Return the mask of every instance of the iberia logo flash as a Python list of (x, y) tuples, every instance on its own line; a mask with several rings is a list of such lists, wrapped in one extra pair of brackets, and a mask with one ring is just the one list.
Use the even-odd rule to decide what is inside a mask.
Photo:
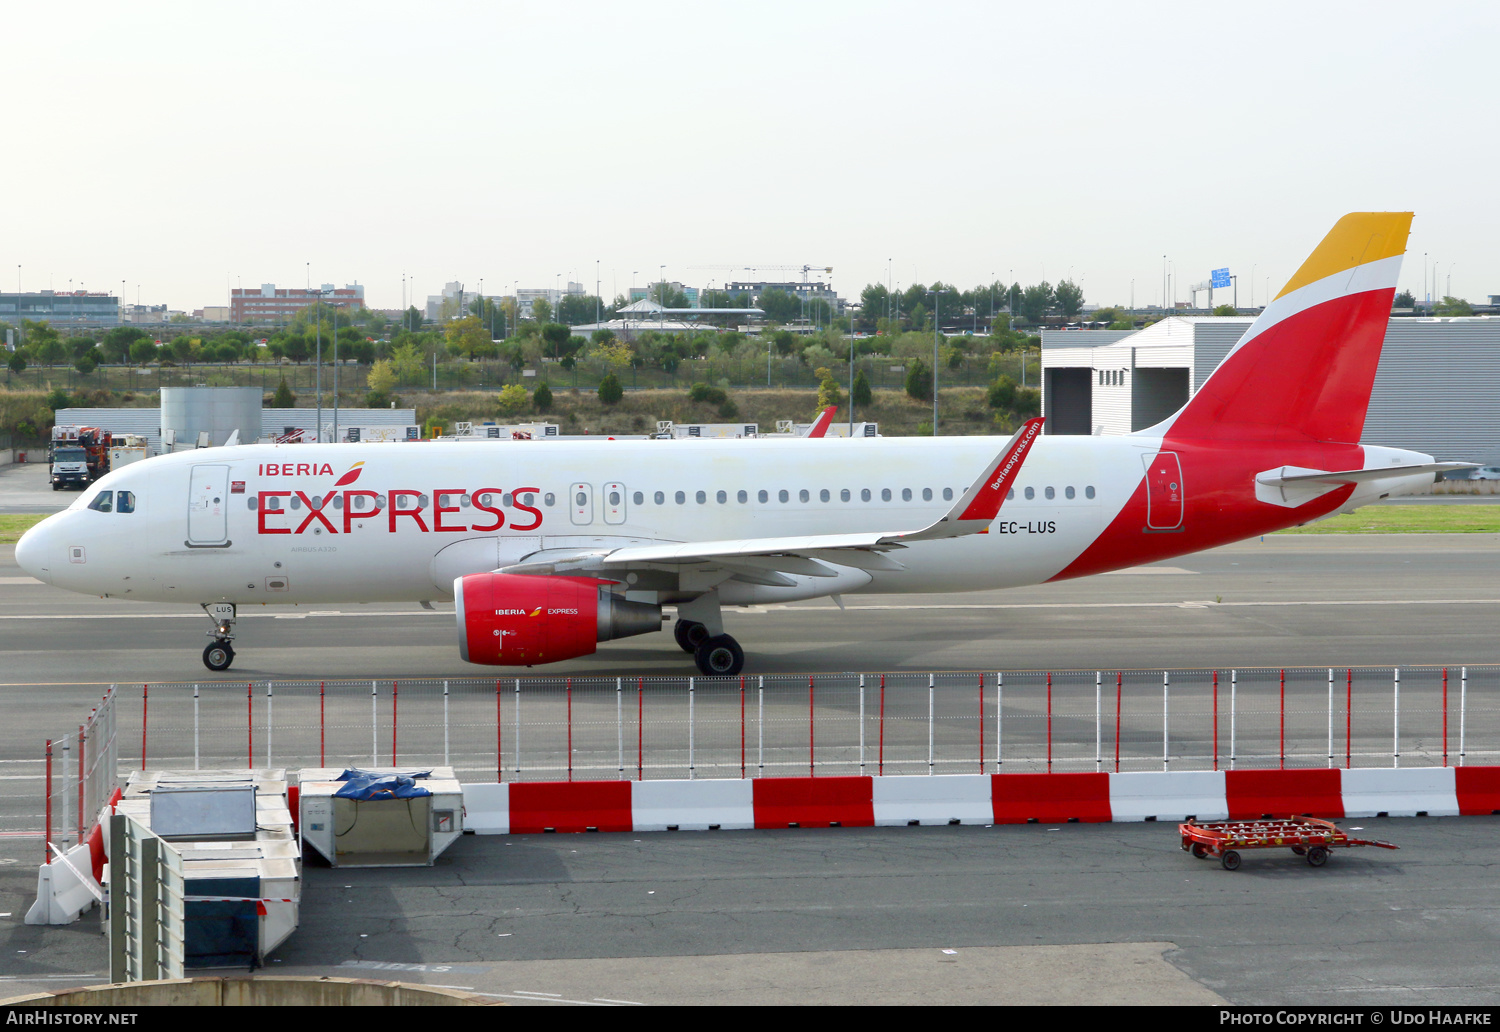
[(349, 471), (347, 472), (336, 482), (335, 487), (342, 487), (354, 483), (359, 477), (362, 471), (363, 461), (360, 461), (353, 464)]

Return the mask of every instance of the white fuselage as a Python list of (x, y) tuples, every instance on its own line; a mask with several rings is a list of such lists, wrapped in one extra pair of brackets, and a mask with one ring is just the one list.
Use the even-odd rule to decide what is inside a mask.
[[(644, 441), (257, 445), (179, 453), (140, 462), (102, 478), (69, 507), (29, 532), (16, 554), (23, 566), (60, 588), (111, 597), (186, 603), (286, 604), (447, 598), (456, 576), (495, 569), (548, 549), (601, 548), (651, 543), (761, 538), (801, 534), (916, 530), (941, 517), (994, 457), (1001, 437), (648, 442)], [(1053, 437), (1039, 439), (988, 533), (916, 544), (889, 554), (905, 568), (878, 572), (835, 565), (836, 576), (796, 577), (795, 587), (726, 582), (718, 589), (725, 605), (778, 601), (848, 592), (928, 592), (969, 591), (1040, 583), (1058, 575), (1099, 537), (1143, 482), (1144, 463), (1161, 449), (1160, 438)], [(669, 603), (720, 583), (699, 571), (668, 571), (675, 584), (627, 582), (632, 596)], [(103, 491), (132, 492), (133, 513), (88, 508)], [(1416, 486), (1386, 481), (1377, 485), (1380, 494)], [(1377, 488), (1366, 484), (1349, 504), (1370, 500)], [(1114, 568), (1145, 561), (1122, 554)]]

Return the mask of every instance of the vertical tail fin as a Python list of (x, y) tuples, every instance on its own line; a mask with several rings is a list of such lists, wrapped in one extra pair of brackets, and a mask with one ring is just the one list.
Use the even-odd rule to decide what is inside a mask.
[(1362, 431), (1413, 214), (1409, 213), (1354, 213), (1342, 217), (1183, 409), (1157, 431), (1170, 430), (1172, 437), (1207, 440), (1303, 440), (1357, 444)]

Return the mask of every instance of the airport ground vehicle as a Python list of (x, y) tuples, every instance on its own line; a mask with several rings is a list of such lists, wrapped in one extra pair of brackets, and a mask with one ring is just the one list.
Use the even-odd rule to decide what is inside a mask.
[[(454, 599), (460, 654), (469, 663), (534, 666), (593, 653), (598, 642), (662, 629), (666, 606), (676, 607), (676, 640), (704, 675), (737, 675), (746, 661), (740, 644), (723, 630), (722, 608), (866, 593), (973, 592), (1067, 579), (1150, 563), (1305, 523), (1431, 485), (1435, 473), (1472, 466), (1406, 450), (1359, 443), (1412, 214), (1355, 213), (1342, 218), (1181, 410), (1151, 428), (1117, 437), (1041, 436), (1042, 420), (1031, 420), (1013, 437), (702, 440), (668, 448), (651, 441), (557, 442), (541, 447), (430, 442), (398, 448), (380, 444), (248, 445), (156, 457), (109, 475), (67, 510), (33, 527), (16, 546), (16, 562), (38, 579), (87, 594), (201, 605), (215, 623), (204, 664), (221, 671), (232, 662), (237, 605)], [(122, 490), (131, 493), (130, 514), (100, 498)]]
[(1332, 821), (1309, 817), (1292, 816), (1287, 818), (1201, 823), (1191, 820), (1179, 825), (1181, 848), (1200, 860), (1218, 856), (1224, 869), (1232, 871), (1242, 866), (1241, 850), (1287, 848), (1297, 855), (1304, 856), (1310, 866), (1321, 867), (1326, 863), (1331, 849), (1367, 846), (1395, 849), (1400, 848), (1384, 841), (1352, 838)]
[(110, 472), (112, 436), (108, 431), (92, 427), (54, 426), (49, 449), (50, 480), (53, 490), (71, 487), (82, 488)]

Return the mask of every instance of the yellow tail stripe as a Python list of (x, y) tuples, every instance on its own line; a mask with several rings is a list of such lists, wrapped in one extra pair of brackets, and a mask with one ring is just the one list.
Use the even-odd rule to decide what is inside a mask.
[(1341, 218), (1277, 296), (1278, 298), (1310, 283), (1358, 266), (1404, 253), (1413, 216), (1411, 212), (1352, 213)]

